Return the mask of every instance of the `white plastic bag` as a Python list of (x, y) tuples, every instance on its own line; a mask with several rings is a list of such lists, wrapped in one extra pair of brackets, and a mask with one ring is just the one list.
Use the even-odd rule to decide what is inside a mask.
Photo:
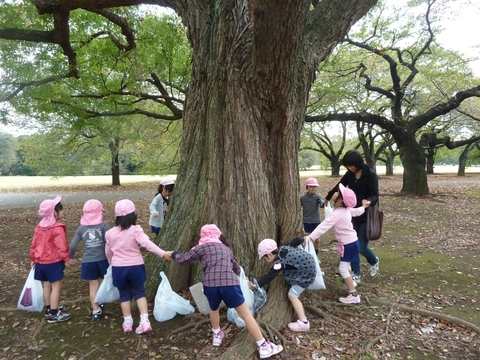
[(163, 271), (160, 274), (162, 280), (157, 290), (154, 306), (154, 311), (153, 311), (155, 319), (159, 322), (167, 321), (173, 318), (177, 313), (182, 315), (193, 314), (195, 310), (188, 300), (185, 299), (173, 291), (167, 277)]
[(333, 209), (330, 204), (330, 202), (328, 202), (327, 205), (324, 206), (324, 209), (325, 219), (330, 215), (333, 210)]
[(322, 290), (326, 289), (325, 283), (324, 282), (323, 275), (321, 270), (319, 261), (316, 253), (315, 252), (313, 241), (307, 239), (304, 249), (314, 257), (316, 265), (316, 277), (314, 281), (307, 289), (312, 290)]
[[(253, 316), (254, 313), (254, 295), (253, 291), (249, 289), (248, 282), (243, 268), (241, 268), (241, 272), (239, 277), (240, 285), (246, 303)], [(246, 325), (244, 321), (238, 314), (235, 309), (229, 308), (227, 311), (227, 319), (232, 322), (236, 323), (237, 327), (244, 328)]]
[[(189, 287), (191, 293), (195, 303), (200, 313), (204, 315), (209, 315), (210, 311), (210, 308), (208, 300), (203, 291), (203, 286), (202, 282), (200, 282), (196, 284)], [(221, 308), (226, 307), (225, 303), (222, 301), (220, 304), (219, 308)]]
[(41, 281), (34, 279), (34, 275), (35, 269), (31, 267), (31, 269), (19, 298), (17, 305), (17, 309), (26, 311), (35, 312), (40, 312), (43, 310), (44, 306), (43, 289)]
[(112, 266), (109, 266), (102, 282), (97, 292), (95, 297), (94, 302), (98, 304), (109, 303), (117, 301), (120, 299), (120, 295), (118, 289), (113, 285)]

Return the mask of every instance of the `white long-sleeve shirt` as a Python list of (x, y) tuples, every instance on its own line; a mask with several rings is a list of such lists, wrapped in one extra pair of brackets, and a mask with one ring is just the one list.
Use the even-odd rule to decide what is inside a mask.
[(353, 208), (339, 207), (334, 209), (330, 215), (320, 223), (309, 236), (314, 241), (329, 230), (331, 227), (338, 242), (344, 245), (352, 243), (358, 240), (357, 234), (353, 227), (352, 221), (352, 217), (356, 217), (362, 215), (365, 211), (364, 207)]

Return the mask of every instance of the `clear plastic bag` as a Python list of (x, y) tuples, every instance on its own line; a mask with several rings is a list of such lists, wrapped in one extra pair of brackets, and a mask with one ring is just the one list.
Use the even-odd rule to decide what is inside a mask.
[(251, 283), (255, 286), (254, 293), (254, 313), (257, 313), (266, 303), (268, 299), (267, 294), (265, 289), (258, 286), (258, 283), (256, 279), (252, 278)]
[(314, 281), (307, 289), (312, 290), (322, 290), (326, 289), (325, 283), (324, 282), (323, 275), (321, 270), (319, 261), (316, 253), (315, 252), (313, 241), (309, 240), (308, 239), (304, 247), (305, 251), (309, 252), (314, 258), (316, 263), (316, 277)]
[(44, 306), (43, 289), (41, 281), (34, 279), (34, 275), (35, 269), (31, 267), (31, 269), (19, 298), (17, 305), (17, 309), (26, 311), (35, 312), (40, 312), (43, 310)]
[(109, 266), (102, 282), (97, 292), (95, 297), (94, 302), (98, 304), (114, 302), (120, 300), (120, 295), (118, 290), (113, 284), (112, 268), (113, 267)]
[(182, 315), (193, 314), (195, 310), (188, 300), (185, 299), (173, 291), (167, 277), (163, 271), (159, 273), (162, 280), (157, 290), (154, 306), (154, 311), (153, 311), (155, 319), (159, 322), (167, 321), (175, 317), (177, 313)]
[[(254, 295), (253, 291), (249, 288), (247, 279), (243, 268), (241, 268), (241, 272), (239, 277), (240, 285), (246, 303), (253, 316), (254, 312)], [(227, 311), (227, 319), (232, 322), (236, 323), (237, 327), (244, 328), (246, 325), (244, 321), (238, 314), (235, 309), (229, 308)]]

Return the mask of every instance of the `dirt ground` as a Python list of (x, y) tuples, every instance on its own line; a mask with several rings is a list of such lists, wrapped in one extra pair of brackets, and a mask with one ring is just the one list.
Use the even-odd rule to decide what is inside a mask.
[[(357, 287), (363, 302), (356, 306), (339, 304), (337, 298), (346, 294), (337, 270), (336, 243), (331, 233), (323, 237), (319, 256), (327, 287), (324, 291), (308, 291), (302, 296), (312, 327), (309, 333), (293, 333), (285, 327), (279, 329), (276, 340), (283, 343), (286, 350), (272, 359), (480, 359), (480, 312), (479, 293), (480, 245), (479, 226), (480, 174), (471, 174), (459, 179), (453, 174), (428, 176), (432, 196), (421, 198), (407, 198), (394, 196), (401, 188), (401, 176), (380, 176), (381, 206), (385, 213), (384, 233), (381, 239), (370, 243), (380, 261), (380, 275), (370, 279), (367, 263), (362, 259), (363, 282)], [(212, 347), (208, 318), (198, 312), (188, 316), (177, 316), (168, 322), (160, 323), (151, 318), (154, 331), (148, 335), (124, 334), (121, 328), (122, 317), (118, 303), (107, 304), (105, 317), (99, 323), (91, 323), (87, 284), (79, 279), (80, 266), (66, 269), (61, 301), (73, 316), (67, 323), (47, 324), (41, 313), (29, 313), (16, 310), (16, 304), (29, 270), (28, 251), (34, 228), (38, 222), (35, 208), (0, 210), (0, 359), (190, 359), (219, 358), (241, 331), (226, 320), (221, 323), (227, 336), (220, 348)], [(77, 227), (83, 204), (64, 203), (69, 240)], [(153, 197), (157, 181), (123, 185), (118, 199), (128, 197), (128, 192), (151, 189)], [(139, 216), (139, 223), (148, 230), (148, 205), (151, 198), (135, 200)], [(321, 184), (320, 194), (325, 195), (338, 179), (323, 176), (318, 178)], [(107, 185), (82, 186), (85, 192), (118, 191)], [(71, 186), (37, 189), (62, 195), (73, 191)], [(105, 201), (105, 219), (112, 224), (114, 201)], [(179, 293), (194, 303), (188, 290)], [(241, 353), (234, 359), (247, 359)]]

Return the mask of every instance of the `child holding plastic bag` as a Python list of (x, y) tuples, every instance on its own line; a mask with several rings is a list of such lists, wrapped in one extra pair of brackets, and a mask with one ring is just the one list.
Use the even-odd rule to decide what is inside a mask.
[(357, 202), (355, 193), (351, 189), (347, 188), (342, 184), (339, 184), (339, 191), (333, 195), (332, 199), (334, 203), (334, 210), (310, 235), (305, 237), (306, 241), (316, 241), (326, 232), (333, 227), (333, 232), (338, 242), (338, 252), (341, 257), (339, 267), (339, 271), (348, 290), (349, 296), (339, 298), (339, 301), (343, 303), (356, 304), (360, 303), (360, 297), (356, 291), (356, 284), (352, 278), (351, 273), (351, 262), (360, 261), (359, 253), (360, 249), (357, 234), (353, 227), (352, 218), (363, 214), (366, 208), (370, 204), (364, 203), (362, 207), (357, 208), (353, 208)]
[(35, 269), (34, 279), (42, 281), (43, 287), (43, 295), (46, 308), (45, 314), (48, 323), (53, 323), (65, 321), (71, 318), (71, 314), (62, 312), (63, 308), (59, 306), (60, 294), (64, 273), (65, 266), (69, 267), (76, 262), (69, 257), (69, 247), (66, 234), (66, 227), (64, 223), (57, 222), (63, 218), (63, 206), (61, 202), (61, 197), (57, 196), (56, 198), (43, 201), (39, 207), (38, 214), (43, 217), (35, 229), (29, 255), (32, 265)]
[(213, 334), (212, 346), (221, 346), (224, 335), (220, 327), (220, 320), (219, 307), (222, 299), (228, 308), (234, 308), (246, 324), (248, 330), (256, 342), (260, 358), (265, 359), (281, 352), (283, 347), (265, 340), (261, 331), (246, 303), (239, 284), (240, 267), (232, 251), (218, 227), (214, 224), (208, 224), (201, 227), (199, 244), (186, 253), (172, 252), (172, 259), (183, 265), (187, 265), (197, 261), (201, 261), (203, 272), (202, 281), (204, 288), (204, 293), (208, 300), (210, 308), (210, 318)]
[(71, 243), (69, 252), (72, 259), (75, 257), (75, 253), (80, 242), (83, 241), (83, 250), (81, 273), (81, 278), (88, 281), (89, 287), (89, 295), (92, 308), (92, 322), (100, 321), (103, 311), (103, 304), (99, 304), (95, 303), (95, 297), (107, 271), (109, 264), (105, 254), (105, 235), (110, 226), (103, 220), (103, 206), (101, 202), (95, 199), (90, 199), (84, 205), (83, 210), (83, 214), (80, 220), (80, 224)]
[(146, 250), (152, 252), (162, 258), (169, 259), (165, 252), (152, 242), (145, 233), (141, 226), (136, 225), (137, 215), (133, 202), (127, 199), (116, 202), (115, 209), (116, 218), (115, 222), (116, 226), (106, 232), (106, 243), (105, 252), (112, 269), (113, 285), (119, 289), (121, 306), (124, 319), (122, 326), (123, 330), (127, 333), (132, 331), (133, 325), (133, 319), (131, 315), (131, 303), (132, 298), (136, 300), (140, 315), (140, 322), (135, 331), (138, 335), (152, 330), (151, 324), (148, 318), (148, 305), (145, 292), (144, 283), (146, 279), (146, 273), (143, 258), (138, 245), (143, 246)]
[(304, 238), (300, 237), (296, 237), (289, 244), (278, 247), (276, 241), (272, 239), (265, 239), (260, 242), (258, 246), (258, 251), (259, 259), (263, 259), (269, 263), (273, 263), (270, 272), (258, 281), (258, 286), (263, 287), (270, 282), (283, 271), (283, 275), (284, 279), (291, 287), (288, 293), (288, 297), (298, 318), (296, 322), (289, 323), (288, 328), (293, 331), (309, 331), (310, 324), (305, 314), (304, 308), (299, 298), (303, 291), (314, 282), (316, 275), (316, 264), (317, 260), (308, 252), (299, 246), (304, 244)]

